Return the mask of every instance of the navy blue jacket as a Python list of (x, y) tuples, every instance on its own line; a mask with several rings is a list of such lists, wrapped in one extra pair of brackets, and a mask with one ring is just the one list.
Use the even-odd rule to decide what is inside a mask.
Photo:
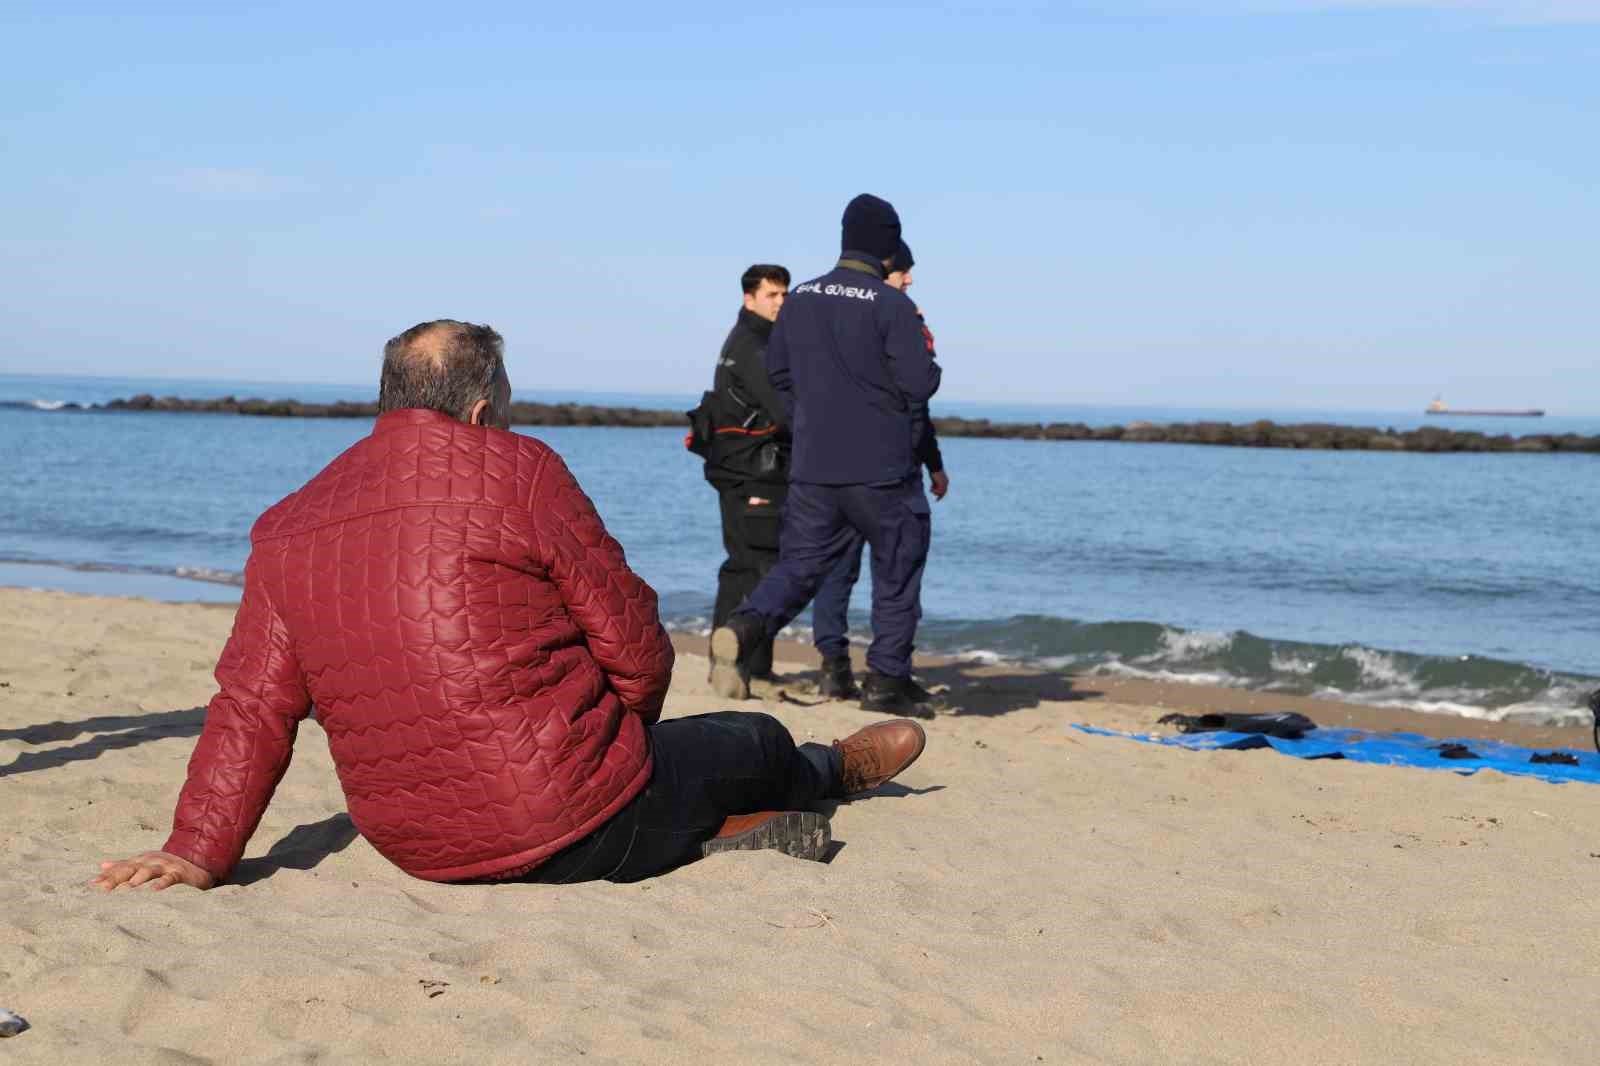
[(939, 386), (942, 373), (927, 344), (912, 299), (884, 283), (882, 267), (870, 255), (846, 252), (838, 267), (823, 276), (796, 286), (786, 299), (769, 342), (766, 361), (771, 382), (788, 412), (794, 438), (790, 480), (828, 485), (893, 483), (908, 479), (919, 472), (919, 448), (928, 418), (927, 404)]

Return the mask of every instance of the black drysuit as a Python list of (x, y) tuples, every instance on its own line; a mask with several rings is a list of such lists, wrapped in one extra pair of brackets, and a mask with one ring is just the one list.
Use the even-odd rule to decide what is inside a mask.
[[(718, 491), (726, 558), (719, 570), (712, 626), (720, 626), (778, 560), (782, 508), (786, 497), (791, 437), (788, 416), (768, 377), (764, 356), (774, 324), (742, 308), (720, 352), (713, 383), (712, 421), (715, 431), (705, 464), (705, 477)], [(770, 674), (772, 656), (770, 639), (751, 663), (755, 675)]]

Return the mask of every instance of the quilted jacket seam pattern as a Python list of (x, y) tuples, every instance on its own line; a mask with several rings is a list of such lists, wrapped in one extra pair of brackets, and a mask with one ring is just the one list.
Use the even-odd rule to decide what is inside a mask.
[(218, 669), (224, 712), (208, 716), (180, 801), (173, 836), (205, 866), (236, 862), (292, 756), (295, 727), (314, 701), (357, 827), (381, 854), (415, 877), (449, 881), (533, 866), (604, 823), (648, 785), (653, 768), (649, 731), (670, 681), (672, 651), (660, 624), (655, 591), (627, 566), (627, 558), (558, 454), (539, 440), (464, 426), (442, 415), (409, 412), (341, 455), (257, 523), (236, 637)]
[(530, 871), (552, 856), (596, 831), (647, 787), (653, 774), (653, 755), (648, 753), (639, 771), (621, 791), (615, 799), (594, 816), (560, 838), (525, 851), (461, 866), (411, 871), (412, 875), (422, 880), (441, 881), (458, 881), (479, 878), (492, 878), (514, 870), (521, 872)]
[(307, 525), (289, 528), (252, 536), (252, 544), (266, 544), (276, 540), (289, 539), (339, 525), (390, 512), (415, 508), (426, 508), (446, 506), (460, 506), (489, 511), (517, 513), (524, 509), (515, 505), (492, 503), (481, 499), (446, 498), (425, 498), (389, 504), (374, 508), (330, 518)]

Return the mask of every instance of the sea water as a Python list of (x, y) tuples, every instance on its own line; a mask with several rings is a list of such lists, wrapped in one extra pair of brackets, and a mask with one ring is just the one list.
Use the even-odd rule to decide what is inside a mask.
[[(1600, 456), (1584, 454), (1446, 454), (1323, 452), (1148, 444), (951, 439), (942, 444), (953, 488), (933, 509), (934, 536), (925, 587), (919, 650), (983, 659), (1339, 697), (1465, 715), (1545, 721), (1587, 721), (1579, 701), (1600, 675), (1600, 561), (1594, 527), (1600, 508)], [(82, 411), (71, 407), (136, 394), (368, 400), (370, 388), (0, 376), (0, 583), (192, 599), (236, 597), (253, 518), (369, 431), (370, 421)], [(667, 624), (690, 631), (706, 628), (721, 551), (716, 499), (675, 429), (527, 428), (563, 454), (637, 571), (659, 591)], [(1600, 418), (1437, 420), (1414, 413), (936, 405), (938, 411), (1010, 421), (1322, 421), (1407, 428), (1425, 423), (1500, 432), (1600, 433)], [(522, 391), (522, 398), (680, 408), (692, 398)], [(864, 578), (854, 601), (853, 633), (867, 638), (868, 581)]]

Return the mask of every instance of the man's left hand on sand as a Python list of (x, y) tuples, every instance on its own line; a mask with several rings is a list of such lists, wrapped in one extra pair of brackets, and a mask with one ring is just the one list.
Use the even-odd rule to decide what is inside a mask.
[(101, 874), (88, 884), (109, 891), (120, 888), (134, 888), (145, 884), (157, 891), (181, 884), (203, 890), (213, 888), (216, 880), (204, 869), (180, 857), (161, 851), (148, 851), (126, 860), (101, 862)]

